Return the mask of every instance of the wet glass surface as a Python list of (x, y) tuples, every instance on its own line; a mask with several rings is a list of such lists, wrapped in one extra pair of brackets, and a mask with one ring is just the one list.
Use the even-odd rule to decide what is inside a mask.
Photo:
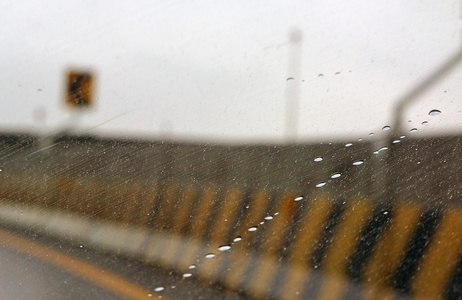
[(323, 3), (282, 2), (198, 3), (173, 2), (162, 4), (120, 2), (111, 6), (98, 2), (34, 7), (23, 4), (2, 4), (0, 19), (5, 34), (0, 35), (2, 57), (0, 131), (0, 240), (5, 300), (35, 296), (44, 298), (223, 299), (457, 299), (462, 297), (462, 244), (461, 175), (462, 151), (459, 101), (462, 52), (460, 45), (460, 2), (452, 1), (418, 4), (405, 2), (373, 3), (330, 1)]

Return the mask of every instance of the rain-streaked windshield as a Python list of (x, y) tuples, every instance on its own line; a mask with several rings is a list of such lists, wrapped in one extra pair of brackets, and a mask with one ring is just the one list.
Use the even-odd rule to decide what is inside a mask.
[(462, 144), (461, 105), (462, 85), (461, 2), (453, 1), (413, 3), (408, 1), (248, 1), (218, 2), (210, 1), (153, 3), (145, 1), (0, 2), (0, 98), (0, 299), (462, 299), (462, 237), (461, 182)]

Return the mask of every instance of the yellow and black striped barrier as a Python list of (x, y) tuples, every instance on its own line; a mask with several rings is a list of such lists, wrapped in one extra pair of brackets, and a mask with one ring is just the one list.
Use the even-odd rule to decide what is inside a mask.
[[(111, 182), (107, 179), (60, 177), (41, 179), (25, 174), (17, 174), (0, 183), (0, 195), (5, 203), (73, 214), (101, 224), (95, 232), (88, 230), (80, 234), (79, 239), (88, 234), (95, 245), (100, 243), (105, 247), (185, 273), (189, 273), (209, 283), (215, 283), (257, 299), (271, 298), (284, 299), (385, 299), (403, 295), (420, 299), (452, 299), (462, 295), (462, 209), (455, 207), (423, 206), (405, 201), (389, 204), (377, 203), (365, 198), (346, 199), (323, 195), (312, 195), (296, 202), (297, 194), (289, 191), (272, 192), (259, 189), (245, 190), (237, 186), (222, 187), (212, 184), (202, 187), (191, 183), (144, 181), (140, 179)], [(25, 223), (30, 227), (33, 221), (29, 220)]]

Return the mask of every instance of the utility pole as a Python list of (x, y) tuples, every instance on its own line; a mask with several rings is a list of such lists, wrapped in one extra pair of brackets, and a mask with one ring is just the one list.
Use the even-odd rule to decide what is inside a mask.
[(287, 143), (294, 143), (297, 141), (298, 133), (299, 117), (300, 95), (301, 74), (302, 60), (302, 40), (303, 38), (302, 33), (299, 29), (295, 28), (289, 31), (289, 43), (288, 66), (288, 75), (286, 79), (286, 89), (285, 93), (286, 99), (285, 128), (285, 138)]

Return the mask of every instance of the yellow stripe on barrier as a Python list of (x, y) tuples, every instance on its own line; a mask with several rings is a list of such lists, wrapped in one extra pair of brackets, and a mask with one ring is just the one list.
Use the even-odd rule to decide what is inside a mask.
[[(225, 197), (223, 205), (220, 205), (216, 220), (214, 220), (211, 237), (211, 244), (216, 244), (217, 247), (221, 243), (223, 243), (224, 239), (228, 236), (228, 232), (232, 231), (231, 225), (234, 224), (234, 221), (241, 207), (241, 203), (243, 202), (241, 190), (238, 187), (234, 186), (228, 192)], [(210, 250), (216, 250), (215, 248)]]
[[(235, 234), (237, 236), (242, 236), (244, 239), (244, 235), (248, 234), (247, 228), (257, 225), (264, 217), (267, 213), (267, 207), (270, 200), (268, 194), (265, 190), (258, 189), (252, 193), (250, 200), (247, 206), (246, 211), (239, 222), (238, 226), (236, 227)], [(251, 235), (254, 236), (254, 234)]]
[(179, 234), (182, 234), (181, 230), (187, 221), (190, 216), (191, 210), (191, 205), (197, 192), (196, 186), (192, 184), (188, 184), (184, 187), (180, 202), (180, 204), (174, 215), (173, 223), (172, 227), (171, 232)]
[(262, 190), (256, 190), (252, 195), (248, 204), (248, 210), (240, 223), (241, 225), (237, 227), (235, 234), (237, 236), (241, 236), (242, 240), (234, 244), (233, 248), (229, 254), (229, 263), (228, 268), (225, 274), (223, 274), (223, 284), (228, 288), (234, 290), (240, 289), (239, 288), (242, 283), (244, 275), (249, 265), (249, 251), (248, 246), (255, 236), (255, 232), (248, 232), (249, 227), (257, 225), (267, 212), (266, 208), (268, 205), (269, 199), (266, 191)]
[(179, 253), (179, 247), (183, 247), (181, 235), (182, 234), (181, 230), (187, 221), (188, 217), (190, 217), (191, 209), (191, 204), (193, 200), (196, 193), (196, 187), (191, 184), (187, 184), (184, 188), (180, 199), (180, 203), (178, 209), (174, 215), (172, 224), (171, 233), (171, 238), (167, 242), (165, 246), (164, 253), (161, 260), (162, 265), (172, 267), (176, 259), (175, 255)]
[(451, 274), (454, 269), (461, 254), (462, 238), (462, 209), (458, 208), (451, 208), (449, 211), (445, 212), (440, 222), (428, 248), (425, 252), (414, 280), (412, 287), (413, 294), (418, 298), (437, 299), (443, 298), (444, 288), (449, 279)]
[(153, 181), (145, 184), (144, 188), (146, 191), (143, 195), (143, 201), (141, 207), (140, 213), (138, 219), (138, 224), (142, 227), (147, 227), (149, 226), (149, 222), (152, 217), (154, 203), (155, 203), (158, 190), (158, 185), (157, 181)]
[(135, 212), (139, 211), (138, 204), (139, 199), (140, 187), (138, 183), (134, 182), (127, 186), (127, 191), (125, 197), (117, 199), (120, 201), (121, 200), (123, 204), (120, 211), (122, 211), (121, 220), (124, 225), (130, 225), (135, 218)]
[(310, 270), (307, 266), (312, 256), (316, 240), (319, 238), (332, 206), (332, 202), (327, 199), (327, 196), (322, 195), (315, 198), (307, 204), (307, 212), (303, 214), (300, 227), (295, 234), (294, 239), (294, 244), (288, 258), (288, 270), (284, 280), (284, 284), (279, 294), (280, 299), (298, 299), (302, 296), (303, 282)]
[(317, 299), (339, 299), (344, 290), (346, 282), (346, 266), (349, 258), (353, 252), (354, 248), (357, 244), (360, 232), (367, 222), (371, 213), (373, 206), (368, 200), (354, 200), (348, 204), (342, 218), (337, 226), (333, 236), (332, 242), (327, 249), (326, 255), (321, 267), (327, 277), (323, 282)]
[[(203, 194), (198, 204), (197, 210), (195, 212), (195, 216), (191, 225), (189, 234), (189, 238), (193, 240), (192, 244), (195, 245), (194, 240), (200, 240), (204, 232), (207, 223), (208, 217), (214, 202), (217, 192), (217, 187), (214, 185), (209, 185), (203, 190)], [(180, 254), (180, 259), (178, 263), (180, 270), (187, 270), (190, 265), (196, 263), (197, 256), (200, 254), (201, 249), (198, 247), (190, 247), (187, 249), (183, 249), (183, 253)]]
[[(362, 277), (363, 281), (374, 287), (373, 291), (382, 290), (384, 293), (388, 293), (387, 281), (395, 270), (405, 250), (405, 248), (413, 232), (416, 227), (422, 212), (420, 207), (414, 204), (397, 204), (392, 211), (392, 217), (390, 224), (379, 238), (376, 246), (364, 270)], [(375, 299), (377, 294), (369, 293), (365, 299)]]
[(163, 231), (168, 230), (171, 220), (171, 214), (173, 210), (175, 201), (175, 197), (177, 192), (177, 186), (175, 182), (171, 181), (164, 185), (164, 189), (163, 189), (161, 201), (157, 207), (157, 209), (154, 213), (153, 219), (154, 224), (153, 225), (154, 230), (159, 231)]
[[(232, 229), (231, 227), (241, 207), (239, 204), (243, 201), (241, 191), (236, 187), (231, 187), (225, 197), (223, 205), (220, 205), (219, 211), (217, 212), (217, 216), (212, 225), (211, 232), (210, 247), (204, 252), (208, 252), (218, 254), (218, 248), (222, 243), (229, 242), (224, 239), (228, 237), (228, 232)], [(211, 259), (207, 259), (200, 265), (199, 272), (200, 276), (206, 279), (217, 279), (217, 274), (224, 260), (222, 254)], [(227, 255), (229, 253), (224, 253), (223, 255)]]
[(287, 238), (287, 234), (294, 222), (294, 218), (297, 210), (299, 208), (300, 204), (294, 201), (295, 195), (292, 193), (285, 193), (280, 196), (276, 210), (280, 213), (272, 220), (267, 222), (264, 229), (264, 235), (261, 239), (261, 244), (258, 250), (258, 255), (260, 256), (248, 286), (250, 297), (264, 297), (268, 291), (275, 275), (275, 271), (280, 263), (278, 257), (283, 246)]

